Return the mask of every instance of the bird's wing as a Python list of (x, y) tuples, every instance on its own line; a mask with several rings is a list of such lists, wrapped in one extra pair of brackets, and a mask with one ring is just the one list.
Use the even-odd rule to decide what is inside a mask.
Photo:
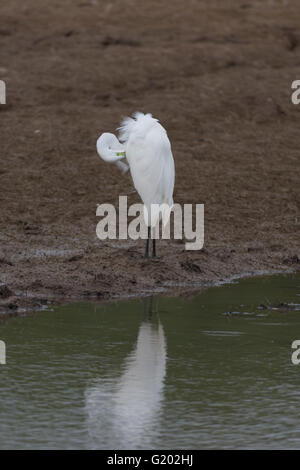
[(165, 130), (161, 125), (155, 122), (155, 125), (148, 130), (144, 135), (135, 131), (131, 133), (127, 142), (126, 154), (135, 187), (149, 212), (151, 204), (164, 204), (173, 205), (173, 192), (175, 176), (174, 162), (170, 143)]

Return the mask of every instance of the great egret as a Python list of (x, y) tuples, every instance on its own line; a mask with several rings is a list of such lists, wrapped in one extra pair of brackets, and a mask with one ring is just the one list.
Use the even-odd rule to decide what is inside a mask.
[[(146, 243), (145, 257), (149, 257), (149, 240), (151, 237), (151, 227), (155, 226), (159, 215), (158, 206), (164, 205), (162, 213), (164, 224), (168, 218), (170, 210), (173, 205), (173, 193), (175, 177), (175, 172), (174, 161), (171, 149), (171, 145), (166, 131), (157, 119), (153, 118), (151, 114), (145, 114), (137, 112), (131, 117), (126, 117), (121, 123), (119, 130), (119, 141), (114, 134), (109, 133), (105, 133), (100, 136), (97, 141), (97, 150), (100, 157), (105, 161), (116, 163), (124, 173), (128, 170), (128, 166), (120, 160), (126, 158), (129, 166), (134, 185), (144, 204), (148, 217), (146, 221), (148, 228), (148, 237)], [(153, 238), (152, 251), (152, 257), (156, 257), (156, 251), (155, 238)]]

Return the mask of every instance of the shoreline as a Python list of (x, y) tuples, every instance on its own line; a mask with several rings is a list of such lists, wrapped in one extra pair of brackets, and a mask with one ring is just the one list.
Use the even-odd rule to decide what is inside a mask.
[[(246, 269), (242, 270), (238, 273), (229, 273), (214, 280), (201, 278), (197, 280), (195, 275), (192, 282), (181, 282), (177, 279), (151, 287), (146, 288), (142, 285), (135, 285), (135, 288), (125, 289), (118, 291), (115, 289), (106, 290), (102, 291), (103, 283), (97, 285), (98, 290), (95, 290), (95, 285), (92, 285), (83, 291), (75, 293), (77, 288), (74, 284), (65, 287), (64, 292), (57, 292), (36, 279), (27, 286), (22, 288), (16, 277), (15, 282), (5, 283), (0, 283), (0, 316), (2, 319), (39, 312), (55, 306), (80, 302), (106, 303), (108, 302), (123, 301), (151, 296), (195, 296), (199, 294), (204, 290), (214, 287), (219, 287), (246, 279), (257, 277), (291, 274), (296, 273), (300, 271), (300, 260), (296, 256), (294, 264), (277, 266), (270, 268), (257, 269), (253, 270)], [(149, 266), (159, 265), (163, 258), (156, 260), (149, 259), (147, 260), (141, 259), (142, 264), (149, 262)], [(69, 257), (68, 260), (78, 261), (81, 256), (73, 252), (73, 256)], [(12, 267), (13, 263), (9, 262), (8, 266)], [(22, 273), (20, 277), (26, 277)], [(3, 265), (3, 258), (1, 261)]]

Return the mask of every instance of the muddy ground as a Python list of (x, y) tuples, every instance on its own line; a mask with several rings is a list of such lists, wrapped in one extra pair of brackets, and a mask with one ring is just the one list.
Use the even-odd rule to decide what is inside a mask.
[[(291, 104), (291, 81), (300, 78), (300, 6), (298, 0), (214, 0), (162, 1), (112, 0), (107, 2), (83, 0), (22, 1), (12, 0), (0, 2), (0, 78), (7, 84), (7, 105), (0, 105), (1, 164), (0, 172), (0, 310), (14, 312), (24, 308), (40, 308), (42, 303), (94, 298), (100, 300), (201, 286), (239, 274), (300, 268), (300, 190), (299, 181), (300, 107)], [(129, 195), (129, 202), (140, 202), (128, 175), (122, 177), (118, 169), (102, 161), (96, 154), (95, 141), (102, 131), (114, 131), (121, 118), (137, 110), (152, 113), (166, 127), (172, 146), (176, 166), (175, 203), (205, 203), (205, 245), (202, 251), (185, 251), (182, 241), (159, 241), (157, 261), (143, 259), (144, 241), (99, 241), (95, 234), (97, 204), (105, 202), (117, 203), (119, 195)]]

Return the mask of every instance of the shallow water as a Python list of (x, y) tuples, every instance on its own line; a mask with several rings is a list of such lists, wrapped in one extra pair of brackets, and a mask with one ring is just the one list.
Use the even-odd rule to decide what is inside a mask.
[[(99, 305), (78, 304), (61, 307), (29, 316), (10, 319), (0, 325), (0, 339), (7, 343), (7, 365), (0, 365), (0, 448), (82, 449), (86, 448), (137, 449), (264, 448), (300, 448), (300, 365), (292, 365), (291, 358), (293, 340), (300, 339), (300, 275), (289, 275), (243, 280), (238, 283), (210, 289), (192, 298), (153, 298)], [(276, 308), (280, 301), (291, 304)]]

